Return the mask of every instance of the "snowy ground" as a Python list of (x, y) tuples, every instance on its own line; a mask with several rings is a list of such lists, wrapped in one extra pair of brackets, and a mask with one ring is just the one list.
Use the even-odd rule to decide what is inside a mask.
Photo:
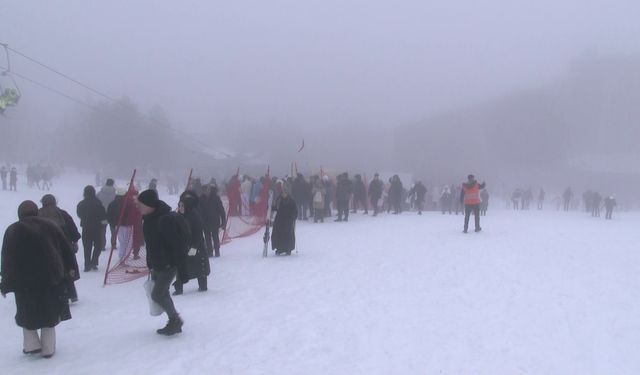
[[(482, 233), (461, 234), (461, 218), (437, 213), (372, 216), (353, 215), (349, 223), (299, 223), (297, 230), (299, 253), (286, 257), (261, 258), (261, 233), (223, 246), (222, 257), (213, 261), (208, 293), (198, 293), (196, 283), (187, 284), (184, 295), (173, 299), (185, 322), (184, 333), (170, 338), (158, 336), (154, 330), (164, 325), (165, 317), (150, 317), (141, 279), (124, 285), (101, 287), (103, 273), (83, 273), (77, 285), (81, 300), (72, 307), (73, 320), (59, 324), (57, 355), (49, 360), (21, 355), (22, 333), (13, 321), (15, 307), (12, 293), (0, 302), (0, 374), (356, 374), (639, 374), (640, 360), (635, 354), (640, 343), (640, 256), (638, 251), (640, 214), (616, 214), (613, 221), (592, 218), (582, 213), (492, 211), (483, 221)], [(93, 178), (77, 174), (57, 183), (52, 192), (73, 216), (84, 185)], [(15, 220), (17, 203), (23, 199), (39, 199), (40, 192), (22, 187), (23, 193), (0, 192), (0, 230)], [(107, 256), (103, 253), (100, 271), (104, 271)]]

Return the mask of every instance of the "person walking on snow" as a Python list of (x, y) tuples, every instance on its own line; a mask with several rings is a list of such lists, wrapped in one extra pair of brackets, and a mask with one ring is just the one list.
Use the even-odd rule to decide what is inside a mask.
[(136, 201), (137, 208), (143, 217), (143, 231), (147, 252), (146, 256), (147, 266), (154, 284), (151, 294), (151, 299), (163, 308), (169, 318), (165, 327), (157, 330), (158, 334), (170, 336), (182, 332), (183, 321), (177, 311), (170, 294), (169, 289), (172, 282), (176, 277), (177, 269), (188, 250), (188, 241), (190, 241), (189, 225), (180, 214), (171, 212), (171, 208), (164, 202), (159, 199), (156, 191), (149, 189), (139, 194)]
[(23, 353), (28, 355), (40, 353), (44, 358), (50, 358), (55, 354), (56, 344), (56, 333), (55, 328), (61, 321), (70, 320), (71, 316), (65, 291), (65, 279), (77, 280), (79, 277), (77, 264), (71, 246), (60, 227), (48, 219), (38, 217), (38, 206), (32, 201), (23, 201), (18, 208), (18, 221), (10, 225), (6, 230), (3, 238), (0, 291), (3, 297), (12, 292), (15, 296), (16, 311), (15, 320), (16, 324), (23, 329)]

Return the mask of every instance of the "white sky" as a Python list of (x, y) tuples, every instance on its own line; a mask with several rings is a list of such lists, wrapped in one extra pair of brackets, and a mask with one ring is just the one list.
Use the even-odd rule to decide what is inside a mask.
[[(447, 1), (365, 1), (343, 0), (303, 1), (193, 1), (125, 0), (19, 1), (0, 1), (0, 40), (114, 97), (129, 95), (145, 111), (156, 103), (164, 107), (175, 125), (195, 129), (207, 126), (259, 126), (274, 122), (299, 126), (393, 126), (422, 119), (429, 114), (483, 100), (514, 89), (539, 85), (557, 76), (575, 59), (588, 51), (602, 53), (638, 53), (640, 1), (625, 0)], [(24, 120), (58, 123), (73, 110), (74, 104), (22, 81)], [(82, 100), (94, 101), (100, 98), (73, 87), (23, 59), (13, 57), (13, 69), (64, 91)]]

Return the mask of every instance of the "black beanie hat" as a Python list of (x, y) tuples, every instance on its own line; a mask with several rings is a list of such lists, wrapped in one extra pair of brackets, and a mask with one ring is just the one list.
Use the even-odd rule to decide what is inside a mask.
[(142, 192), (138, 195), (138, 201), (147, 206), (152, 208), (156, 208), (158, 204), (159, 200), (158, 195), (156, 191), (151, 189), (149, 189)]

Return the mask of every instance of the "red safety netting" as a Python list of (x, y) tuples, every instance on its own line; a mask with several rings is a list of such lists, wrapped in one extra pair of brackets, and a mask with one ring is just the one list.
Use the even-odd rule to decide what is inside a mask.
[(270, 181), (268, 174), (260, 179), (240, 181), (235, 175), (228, 184), (226, 194), (222, 197), (223, 203), (227, 212), (227, 225), (221, 243), (229, 243), (233, 238), (237, 238), (249, 236), (257, 232), (265, 225), (267, 218)]
[[(149, 273), (146, 264), (146, 250), (143, 245), (142, 234), (142, 223), (141, 216), (138, 226), (138, 220), (131, 210), (136, 210), (134, 200), (137, 193), (134, 188), (135, 170), (127, 192), (124, 198), (124, 203), (121, 208), (118, 223), (112, 235), (112, 246), (103, 284), (118, 284), (128, 282), (145, 276)], [(249, 183), (242, 184), (237, 177), (231, 180), (227, 188), (227, 193), (221, 197), (227, 214), (227, 223), (221, 243), (225, 244), (236, 238), (247, 237), (257, 232), (265, 225), (267, 218), (270, 181), (268, 172), (263, 178), (254, 180)], [(136, 225), (128, 225), (133, 221)], [(121, 251), (116, 245), (123, 247)]]

